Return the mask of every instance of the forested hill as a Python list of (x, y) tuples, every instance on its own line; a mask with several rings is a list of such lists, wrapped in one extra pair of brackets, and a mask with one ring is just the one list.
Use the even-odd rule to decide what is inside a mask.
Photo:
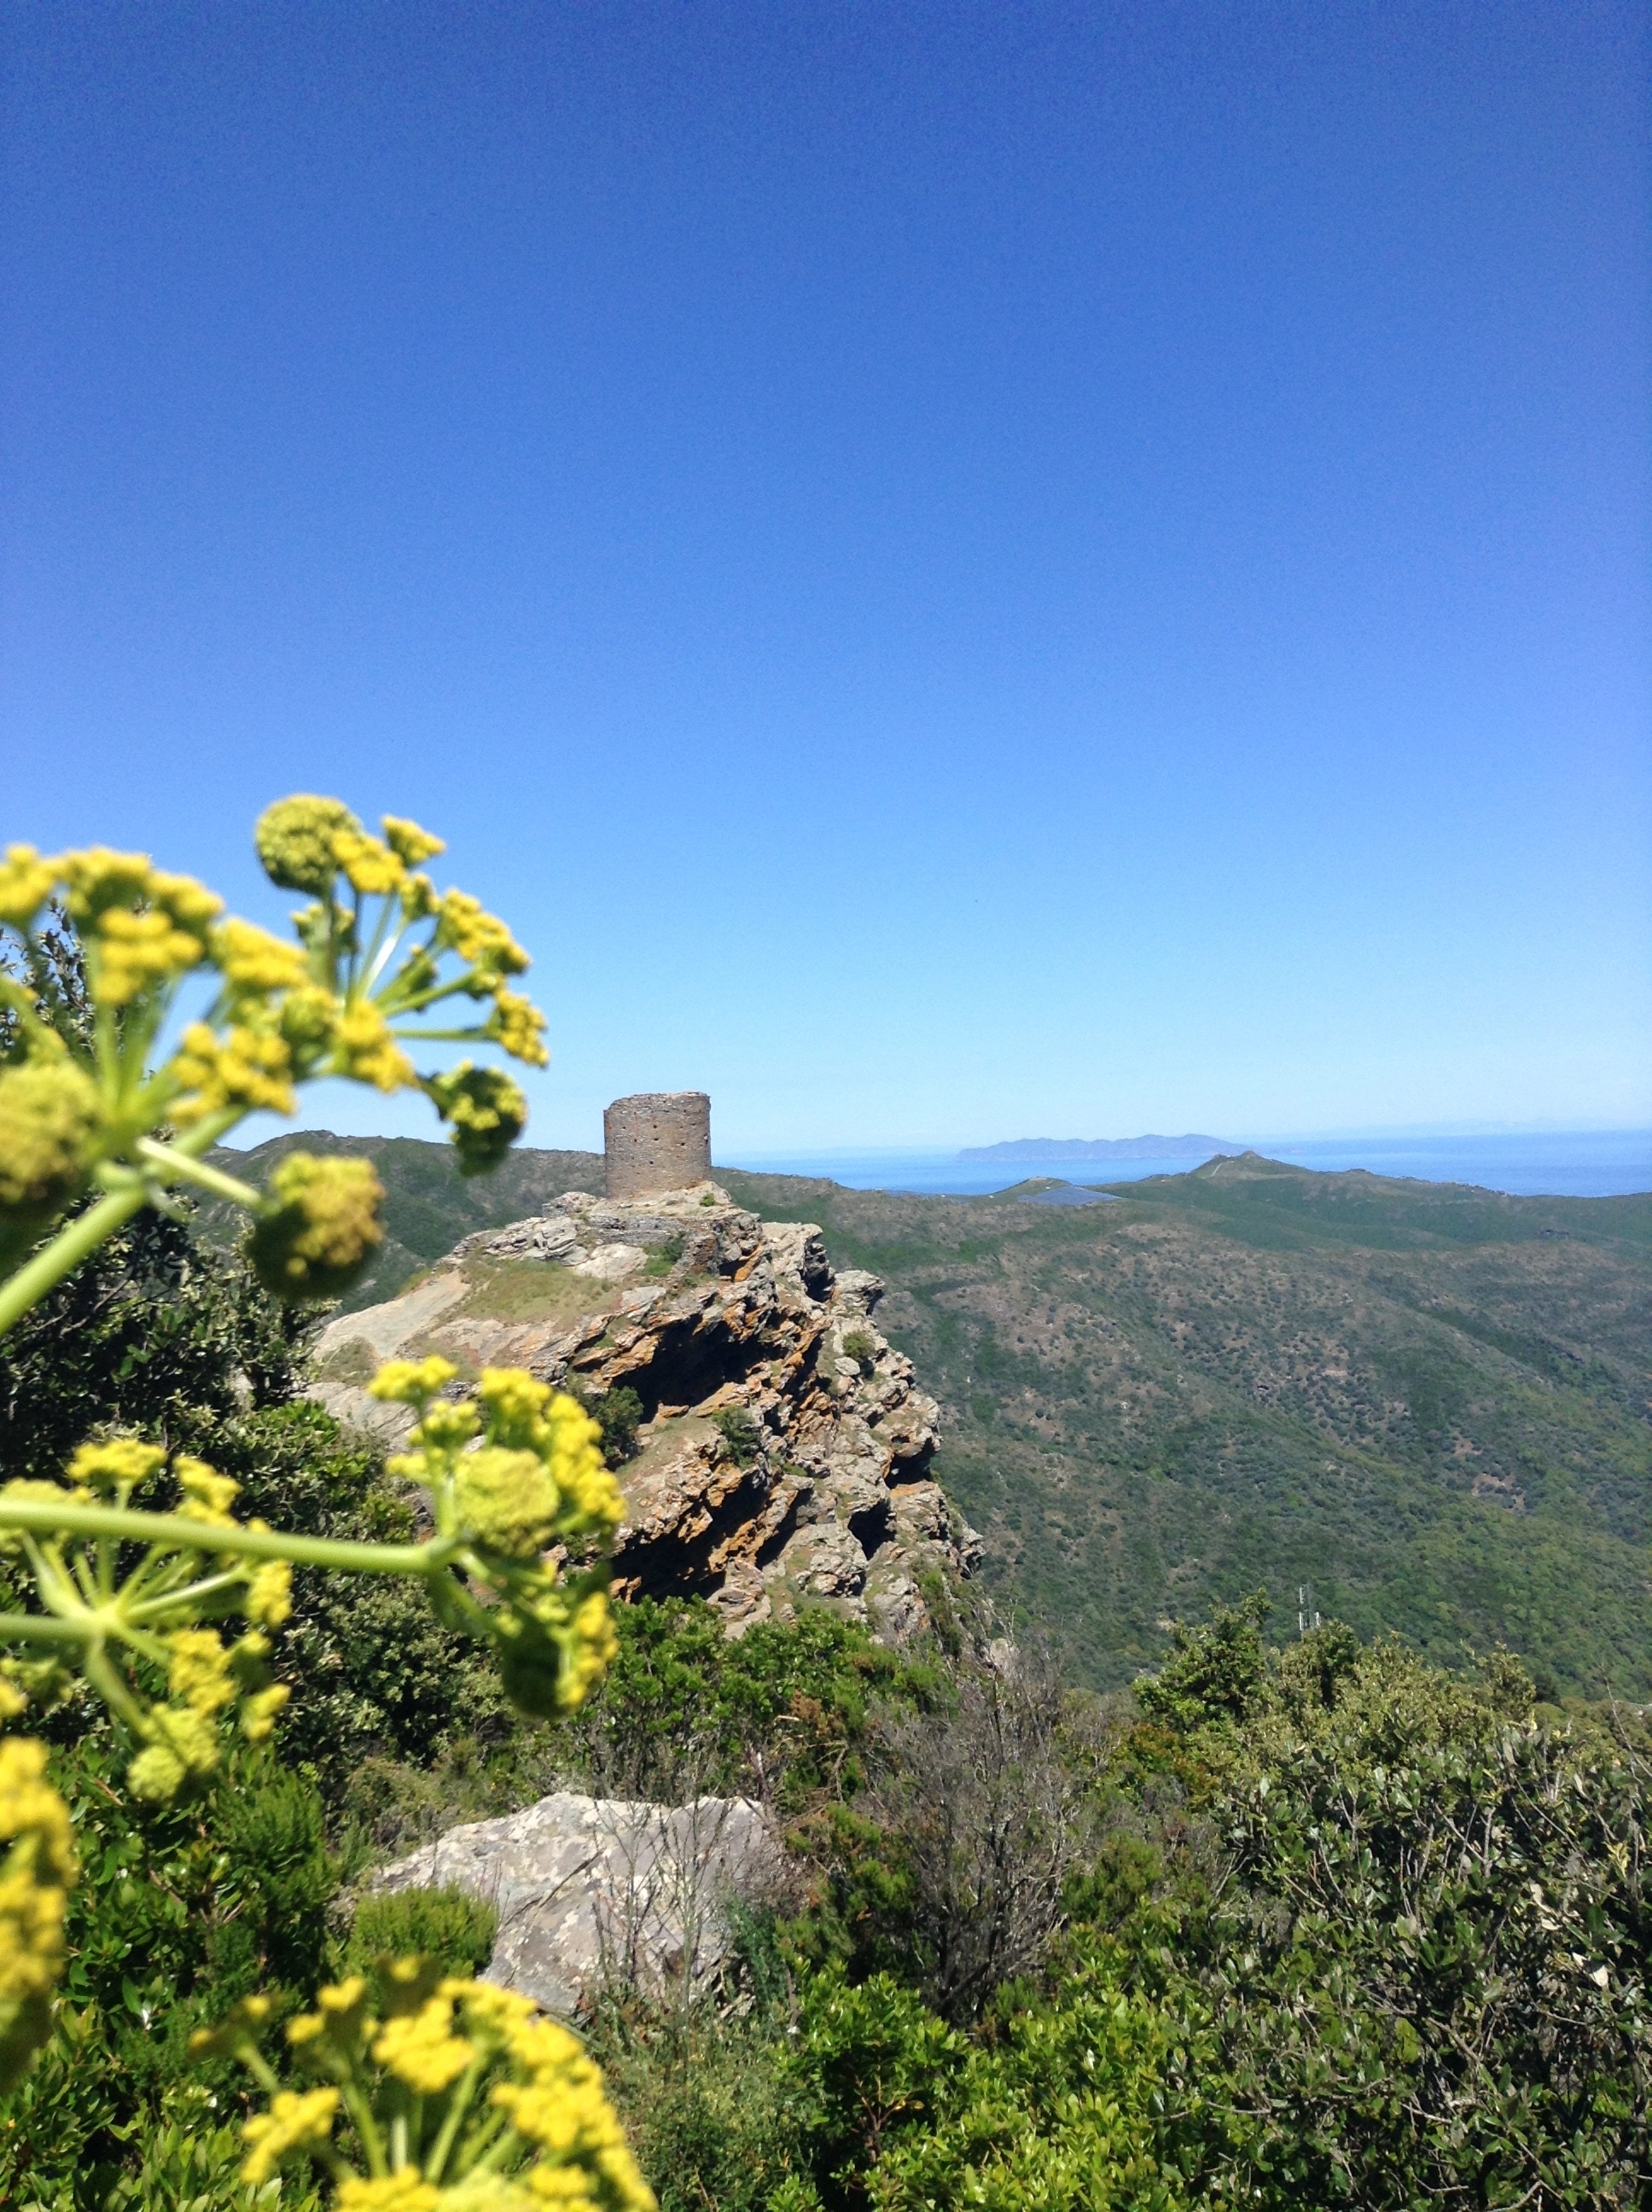
[[(851, 1191), (829, 1182), (718, 1170), (736, 1198), (771, 1217), (818, 1220), (835, 1261), (875, 1268), (890, 1286), (879, 1318), (944, 1407), (941, 1475), (987, 1539), (990, 1578), (1060, 1638), (1074, 1670), (1102, 1686), (1127, 1680), (1163, 1650), (1166, 1623), (1264, 1583), (1294, 1618), (1297, 1586), (1364, 1633), (1392, 1628), (1444, 1663), (1506, 1640), (1559, 1690), (1652, 1698), (1652, 1198), (1512, 1198), (1462, 1187), (1306, 1170), (1246, 1156), (1212, 1161), (1190, 1174), (1112, 1185), (1110, 1202), (1070, 1207), (1019, 1203), (1048, 1185), (969, 1201)], [(440, 1146), (398, 1140), (370, 1146), (388, 1188), (394, 1243), (367, 1295), (380, 1298), (471, 1228), (530, 1212), (554, 1188), (596, 1183), (596, 1155), (519, 1153), (493, 1182), (459, 1182)]]

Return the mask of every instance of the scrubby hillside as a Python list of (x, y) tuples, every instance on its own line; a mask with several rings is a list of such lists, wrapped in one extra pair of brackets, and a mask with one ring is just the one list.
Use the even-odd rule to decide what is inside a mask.
[[(1370, 1632), (1390, 1628), (1448, 1663), (1506, 1639), (1565, 1688), (1646, 1695), (1652, 1686), (1652, 1603), (1646, 1546), (1652, 1511), (1649, 1354), (1652, 1347), (1652, 1199), (1523, 1199), (1357, 1174), (1322, 1175), (1252, 1159), (1214, 1162), (1190, 1175), (1114, 1186), (1114, 1201), (1081, 1208), (904, 1199), (809, 1188), (789, 1199), (823, 1223), (831, 1249), (887, 1278), (885, 1325), (943, 1403), (943, 1478), (986, 1537), (988, 1577), (1064, 1636), (1082, 1673), (1103, 1686), (1125, 1680), (1161, 1648), (1163, 1624), (1262, 1583), (1291, 1605), (1305, 1582), (1317, 1607)], [(772, 1213), (788, 1202), (765, 1182), (739, 1188)]]
[[(736, 1198), (769, 1218), (820, 1221), (835, 1262), (874, 1269), (890, 1286), (879, 1320), (944, 1408), (939, 1474), (986, 1538), (988, 1582), (1062, 1638), (1077, 1673), (1103, 1687), (1127, 1680), (1163, 1648), (1167, 1623), (1264, 1583), (1293, 1610), (1297, 1584), (1312, 1584), (1314, 1605), (1369, 1633), (1391, 1628), (1449, 1664), (1506, 1639), (1563, 1690), (1652, 1695), (1652, 1601), (1646, 1547), (1652, 1523), (1652, 1199), (1510, 1198), (1473, 1189), (1288, 1167), (1249, 1158), (1213, 1162), (1191, 1174), (1115, 1186), (1111, 1201), (1077, 1208), (893, 1195), (720, 1170)], [(438, 1146), (375, 1146), (404, 1269), (434, 1260), (466, 1231), (531, 1211), (531, 1191), (595, 1183), (595, 1155), (519, 1153), (492, 1186), (461, 1185)], [(389, 1255), (374, 1273), (379, 1297), (394, 1286)]]

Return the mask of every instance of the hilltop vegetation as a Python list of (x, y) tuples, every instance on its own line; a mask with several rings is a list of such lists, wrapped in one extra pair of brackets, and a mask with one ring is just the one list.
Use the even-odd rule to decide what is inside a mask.
[[(1104, 1700), (1065, 1688), (1030, 1638), (1012, 1664), (966, 1603), (935, 1638), (898, 1657), (823, 1607), (732, 1642), (704, 1604), (625, 1607), (616, 1662), (590, 1705), (570, 1720), (524, 1720), (473, 1650), (392, 1590), (376, 1599), (305, 1570), (279, 1661), (295, 1693), (276, 1747), (243, 1750), (205, 1803), (157, 1812), (126, 1803), (107, 1715), (78, 1694), (46, 1717), (54, 1778), (73, 1802), (86, 1868), (70, 1912), (67, 2002), (0, 2131), (0, 2199), (62, 2212), (236, 2212), (247, 2085), (222, 2057), (188, 2062), (185, 2035), (258, 1989), (287, 2017), (316, 1982), (418, 1945), (466, 1973), (488, 1953), (494, 1913), (455, 1894), (363, 1898), (367, 1867), (416, 1838), (566, 1785), (681, 1802), (709, 1788), (762, 1796), (784, 1828), (789, 1876), (782, 1895), (740, 1910), (733, 1958), (705, 1990), (610, 1973), (581, 2021), (663, 2212), (914, 2212), (969, 2203), (1005, 2212), (1185, 2212), (1462, 2203), (1600, 2212), (1645, 2203), (1652, 2033), (1645, 1990), (1648, 1743), (1641, 1716), (1552, 1705), (1507, 1653), (1454, 1675), (1337, 1624), (1270, 1646), (1257, 1600), (1176, 1632), (1157, 1677)], [(51, 1465), (62, 1453), (52, 1409), (196, 1445), (246, 1481), (250, 1505), (283, 1527), (367, 1537), (407, 1534), (415, 1508), (402, 1485), (317, 1408), (290, 1403), (307, 1331), (281, 1322), (236, 1262), (201, 1253), (185, 1225), (159, 1220), (64, 1285), (0, 1358), (7, 1471)], [(1017, 1283), (1037, 1252), (1073, 1255), (1126, 1229), (1125, 1210), (932, 1206), (917, 1218), (975, 1225), (922, 1262), (957, 1282)], [(1148, 1225), (1200, 1203), (1182, 1177)], [(320, 2212), (296, 2175), (280, 2201)]]
[[(1508, 1642), (1553, 1692), (1652, 1696), (1652, 1614), (1646, 1547), (1651, 1529), (1652, 1198), (1511, 1198), (1474, 1189), (1292, 1168), (1248, 1157), (1113, 1188), (1115, 1202), (1079, 1209), (854, 1192), (825, 1182), (720, 1171), (735, 1197), (773, 1218), (819, 1220), (835, 1261), (874, 1268), (890, 1286), (879, 1317), (944, 1407), (941, 1476), (987, 1538), (992, 1588), (1059, 1637), (1073, 1674), (1099, 1688), (1123, 1684), (1163, 1650), (1169, 1625), (1265, 1583), (1292, 1613), (1297, 1584), (1311, 1584), (1315, 1607), (1369, 1635), (1391, 1630), (1449, 1666)], [(411, 1273), (472, 1228), (530, 1211), (550, 1188), (593, 1186), (595, 1155), (518, 1153), (489, 1187), (460, 1184), (437, 1146), (377, 1144), (398, 1266)], [(370, 1297), (397, 1287), (387, 1252)]]

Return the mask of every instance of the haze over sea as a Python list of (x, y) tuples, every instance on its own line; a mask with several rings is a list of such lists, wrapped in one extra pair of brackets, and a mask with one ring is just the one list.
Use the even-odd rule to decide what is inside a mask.
[[(1236, 1139), (1272, 1158), (1322, 1171), (1362, 1169), (1383, 1176), (1472, 1185), (1514, 1194), (1602, 1196), (1652, 1190), (1652, 1129), (1636, 1130), (1286, 1139)], [(959, 1160), (956, 1152), (867, 1150), (741, 1157), (726, 1164), (754, 1171), (826, 1177), (848, 1187), (958, 1195), (987, 1194), (1036, 1176), (1099, 1186), (1186, 1171), (1200, 1164), (1193, 1158)]]

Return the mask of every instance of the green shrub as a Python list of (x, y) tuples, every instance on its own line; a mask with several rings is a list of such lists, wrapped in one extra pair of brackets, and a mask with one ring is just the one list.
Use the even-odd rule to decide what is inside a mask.
[(643, 1405), (636, 1391), (623, 1385), (584, 1399), (585, 1407), (599, 1425), (604, 1457), (610, 1468), (618, 1468), (635, 1455), (636, 1433), (643, 1416)]
[(841, 1339), (844, 1355), (856, 1364), (863, 1377), (870, 1377), (876, 1369), (876, 1342), (870, 1332), (863, 1328), (850, 1331)]
[(490, 1958), (497, 1929), (497, 1915), (493, 1907), (454, 1887), (411, 1890), (364, 1897), (355, 1907), (343, 1961), (347, 1972), (365, 1973), (380, 1957), (425, 1953), (439, 1958), (448, 1973), (464, 1978), (479, 1973)]
[[(235, 1748), (214, 1793), (195, 1806), (141, 1809), (120, 1789), (125, 1761), (102, 1724), (54, 1755), (52, 1775), (70, 1805), (82, 1871), (66, 1923), (68, 1961), (52, 2039), (11, 2100), (0, 2136), (0, 2204), (46, 2204), (55, 2212), (103, 2212), (104, 2203), (149, 2203), (130, 2193), (150, 2143), (195, 2086), (218, 2098), (220, 2114), (241, 2109), (244, 2081), (228, 2061), (197, 2070), (186, 2058), (191, 2032), (213, 2023), (240, 1998), (263, 1989), (291, 2010), (307, 2001), (329, 1969), (328, 1911), (337, 1875), (325, 1843), (323, 1807), (313, 1781), (284, 1768), (268, 1748)], [(72, 1710), (54, 1717), (58, 1734), (75, 1724)]]
[(714, 1413), (711, 1419), (738, 1465), (750, 1465), (756, 1457), (762, 1443), (762, 1431), (751, 1413), (744, 1407), (729, 1407)]

